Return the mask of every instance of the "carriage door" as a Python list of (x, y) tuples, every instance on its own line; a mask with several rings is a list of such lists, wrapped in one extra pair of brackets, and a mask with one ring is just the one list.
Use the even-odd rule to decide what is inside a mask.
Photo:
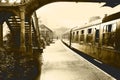
[(95, 43), (98, 43), (99, 41), (99, 29), (96, 29), (95, 34)]

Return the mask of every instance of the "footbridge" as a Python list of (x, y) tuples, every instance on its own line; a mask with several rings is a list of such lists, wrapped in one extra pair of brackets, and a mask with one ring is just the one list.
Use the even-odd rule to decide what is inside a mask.
[[(11, 42), (11, 44), (12, 42), (11, 47), (13, 51), (18, 51), (22, 53), (27, 53), (32, 54), (33, 52), (33, 46), (36, 46), (37, 49), (40, 49), (41, 44), (40, 41), (40, 34), (38, 22), (38, 19), (35, 11), (39, 8), (49, 3), (62, 1), (77, 2), (103, 2), (110, 3), (108, 2), (112, 0), (13, 0), (13, 2), (12, 2), (9, 0), (0, 0), (0, 47), (3, 47), (3, 23), (6, 22), (10, 30), (11, 35), (12, 37)], [(114, 5), (115, 1), (114, 1), (112, 5)]]

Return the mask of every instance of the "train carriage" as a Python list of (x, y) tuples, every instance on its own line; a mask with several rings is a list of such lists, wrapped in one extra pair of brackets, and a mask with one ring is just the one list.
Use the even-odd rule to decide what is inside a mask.
[(81, 52), (85, 52), (84, 53), (93, 57), (104, 63), (117, 67), (120, 69), (120, 60), (119, 62), (120, 58), (120, 19), (112, 19), (108, 20), (108, 21), (104, 19), (104, 21), (103, 22), (87, 25), (84, 26), (80, 28), (71, 29), (68, 33), (69, 33), (69, 38), (66, 38), (66, 41), (62, 41), (67, 44), (71, 47), (81, 51)]

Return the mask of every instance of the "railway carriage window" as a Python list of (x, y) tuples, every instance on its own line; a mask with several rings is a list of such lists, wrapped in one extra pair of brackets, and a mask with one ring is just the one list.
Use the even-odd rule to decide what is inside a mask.
[(73, 32), (72, 39), (74, 42), (75, 33), (76, 32)]
[(76, 41), (78, 41), (79, 33), (79, 31), (77, 31), (76, 36)]
[(88, 28), (87, 38), (86, 39), (87, 43), (92, 43), (93, 37), (92, 32), (92, 28), (90, 28), (89, 30)]
[(97, 42), (98, 44), (99, 40), (99, 29), (96, 29), (95, 36), (95, 42)]
[(111, 32), (112, 28), (112, 24), (111, 24), (107, 26), (108, 30), (108, 32)]
[(92, 29), (88, 29), (88, 34), (91, 34), (92, 33)]
[(81, 34), (84, 34), (84, 30), (83, 31), (82, 29)]
[(84, 39), (84, 30), (81, 30), (80, 39), (80, 43), (83, 43)]
[(77, 36), (79, 32), (80, 31), (77, 31)]
[(115, 36), (116, 24), (109, 24), (103, 27), (103, 37), (102, 44), (105, 46), (109, 47), (110, 49), (110, 47), (113, 48), (115, 47)]
[(116, 29), (116, 24), (108, 24), (110, 25), (105, 25), (103, 28), (103, 32), (105, 33), (110, 32), (114, 32)]

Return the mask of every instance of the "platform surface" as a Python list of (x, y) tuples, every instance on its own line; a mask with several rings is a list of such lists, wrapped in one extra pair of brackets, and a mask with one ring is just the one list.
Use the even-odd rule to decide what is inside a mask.
[(42, 68), (40, 80), (117, 80), (115, 79), (111, 76), (103, 71), (86, 60), (72, 51), (68, 48), (59, 40), (58, 40), (56, 41), (55, 42), (55, 43), (50, 45), (49, 47), (48, 45), (42, 54), (42, 58), (43, 56), (42, 61), (43, 63)]

